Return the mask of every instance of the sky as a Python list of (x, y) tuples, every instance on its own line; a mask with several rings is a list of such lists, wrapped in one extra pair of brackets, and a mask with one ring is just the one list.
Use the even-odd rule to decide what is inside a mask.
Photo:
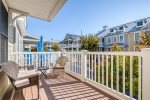
[(99, 31), (101, 31), (103, 26), (107, 24), (108, 28), (115, 26), (116, 26), (147, 17), (150, 17), (150, 0), (67, 0), (66, 4), (65, 4), (55, 17), (51, 22), (46, 21), (30, 17), (27, 18), (27, 33), (32, 35), (39, 36), (43, 35), (44, 39), (49, 40), (53, 39), (54, 40), (63, 40), (66, 34), (68, 33), (81, 35), (81, 31), (82, 29), (82, 34), (90, 34), (88, 33), (94, 34), (98, 32)]

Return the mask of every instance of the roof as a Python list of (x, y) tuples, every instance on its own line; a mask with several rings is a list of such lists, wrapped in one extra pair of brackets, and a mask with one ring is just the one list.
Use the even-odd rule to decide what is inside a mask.
[(80, 35), (72, 34), (66, 34), (66, 35), (63, 41), (60, 42), (62, 42), (69, 39), (74, 40), (74, 37), (82, 37)]
[[(127, 45), (123, 43), (115, 43), (120, 46), (126, 47)], [(109, 45), (105, 45), (105, 48), (107, 46), (108, 47), (112, 47), (114, 45), (112, 44), (107, 44)]]
[(34, 36), (30, 34), (26, 34), (23, 38), (24, 39), (28, 39), (39, 40), (39, 37)]
[(46, 20), (51, 20), (55, 17), (58, 12), (63, 6), (65, 4), (66, 0), (5, 0), (8, 6), (8, 8), (18, 11), (23, 12), (29, 15), (30, 16), (41, 19)]
[(125, 33), (121, 31), (117, 31), (114, 33), (109, 33), (106, 35), (105, 36), (105, 37), (110, 36), (117, 35)]
[(135, 26), (130, 30), (127, 32), (135, 32), (140, 30), (144, 28), (142, 27), (137, 27)]
[(150, 23), (149, 23), (143, 28), (145, 29), (150, 28)]
[(99, 31), (95, 36), (101, 35), (105, 30), (101, 30), (103, 31)]

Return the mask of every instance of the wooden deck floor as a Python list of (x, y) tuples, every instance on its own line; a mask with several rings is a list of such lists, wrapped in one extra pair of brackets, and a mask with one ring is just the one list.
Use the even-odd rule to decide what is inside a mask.
[[(63, 76), (62, 76), (55, 78), (40, 79), (40, 100), (116, 100), (116, 99), (94, 88), (89, 85), (84, 83), (79, 80), (74, 78), (69, 75), (65, 75)], [(31, 86), (33, 87), (24, 88), (26, 89), (16, 91), (15, 94), (14, 99), (12, 100), (37, 100), (37, 87), (35, 86)]]

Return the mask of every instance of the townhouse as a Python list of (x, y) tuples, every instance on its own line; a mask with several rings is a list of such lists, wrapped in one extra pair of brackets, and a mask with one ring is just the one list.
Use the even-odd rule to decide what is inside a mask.
[(140, 40), (140, 36), (144, 35), (146, 32), (146, 34), (149, 33), (150, 27), (150, 17), (146, 18), (138, 20), (124, 24), (117, 26), (109, 28), (108, 28), (105, 26), (104, 26), (102, 31), (100, 31), (95, 35), (99, 37), (100, 37), (99, 50), (100, 51), (112, 51), (112, 48), (113, 44), (118, 44), (119, 48), (120, 46), (123, 51), (137, 51), (138, 40), (139, 42)]
[(63, 41), (60, 42), (61, 48), (62, 50), (69, 51), (73, 51), (71, 52), (75, 51), (79, 51), (80, 49), (81, 44), (80, 40), (80, 36), (75, 34), (66, 34), (66, 35)]
[[(40, 39), (41, 38), (30, 34), (26, 34), (23, 38), (23, 50), (27, 51), (36, 52), (37, 52), (37, 49), (38, 43)], [(51, 47), (55, 44), (58, 44), (59, 42), (60, 41), (53, 40), (49, 40), (49, 41), (44, 39), (43, 42), (44, 42), (43, 46), (44, 44), (44, 48), (45, 48), (50, 51), (51, 51)]]

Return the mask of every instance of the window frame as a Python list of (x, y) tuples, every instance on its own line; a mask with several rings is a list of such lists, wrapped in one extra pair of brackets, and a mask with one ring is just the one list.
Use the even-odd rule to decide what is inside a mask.
[[(134, 32), (134, 41), (138, 41), (139, 41), (140, 33), (141, 32)], [(139, 34), (138, 39), (139, 40), (136, 40), (136, 34)]]
[[(114, 29), (112, 29), (114, 28), (110, 29), (110, 33), (114, 33)], [(113, 31), (112, 32), (112, 30), (113, 30)]]
[[(140, 27), (144, 25), (144, 22), (143, 21), (138, 21), (136, 24), (137, 27)], [(142, 22), (142, 25), (140, 25), (141, 23)], [(139, 26), (138, 24), (139, 22)]]
[[(123, 25), (122, 27), (121, 25), (119, 28), (119, 31), (123, 31), (124, 29)], [(123, 29), (120, 29), (121, 28)]]
[[(117, 43), (118, 39), (117, 41), (117, 36), (113, 36), (113, 43), (115, 43)], [(116, 42), (114, 40), (114, 38), (116, 38)]]
[[(124, 34), (120, 35), (119, 36), (119, 43), (124, 43)], [(120, 37), (123, 36), (123, 40), (121, 41)]]
[[(107, 37), (107, 43), (107, 44), (111, 44), (112, 42), (111, 41), (111, 37)], [(108, 42), (109, 38), (110, 40), (110, 42)]]

